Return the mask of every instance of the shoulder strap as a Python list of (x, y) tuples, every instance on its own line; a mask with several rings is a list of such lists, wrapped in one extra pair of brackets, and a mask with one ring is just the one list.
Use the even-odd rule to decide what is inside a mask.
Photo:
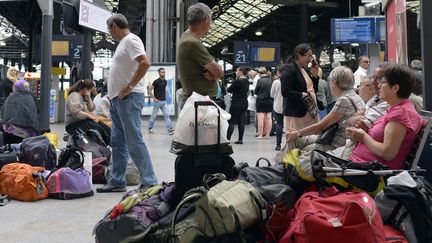
[(357, 108), (355, 104), (352, 99), (347, 96), (344, 96), (349, 99), (353, 106), (355, 110), (355, 112), (357, 112)]

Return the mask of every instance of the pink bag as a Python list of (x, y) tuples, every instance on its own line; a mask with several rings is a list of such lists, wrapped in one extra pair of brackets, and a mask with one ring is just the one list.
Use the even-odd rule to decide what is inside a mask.
[(64, 167), (59, 169), (49, 176), (47, 182), (47, 186), (49, 194), (49, 197), (59, 199), (65, 200), (78, 198), (92, 196), (94, 193), (91, 186), (90, 179), (90, 173), (85, 170), (86, 169), (80, 168), (73, 170), (68, 167)]

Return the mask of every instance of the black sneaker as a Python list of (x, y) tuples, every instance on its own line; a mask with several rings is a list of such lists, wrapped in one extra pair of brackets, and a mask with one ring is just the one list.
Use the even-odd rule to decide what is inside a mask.
[(127, 188), (126, 187), (122, 187), (114, 186), (109, 184), (105, 184), (105, 185), (101, 187), (96, 189), (96, 191), (100, 193), (117, 192), (126, 192)]
[(236, 141), (235, 144), (243, 144), (243, 141), (239, 140), (240, 141)]
[(156, 185), (140, 185), (138, 189), (140, 190), (138, 191), (144, 192), (151, 188), (155, 186)]
[(170, 130), (168, 133), (169, 135), (173, 135), (174, 134), (174, 130)]
[(275, 149), (276, 151), (280, 151), (281, 149), (281, 145), (279, 144), (277, 145), (276, 145)]

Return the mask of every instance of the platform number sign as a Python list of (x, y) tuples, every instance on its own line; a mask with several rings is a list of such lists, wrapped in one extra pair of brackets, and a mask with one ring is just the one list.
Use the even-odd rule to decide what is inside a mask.
[(238, 64), (246, 64), (247, 62), (246, 57), (246, 53), (242, 50), (238, 50), (235, 54), (235, 63)]
[(257, 67), (260, 66), (275, 66), (279, 64), (280, 60), (280, 42), (256, 42), (238, 41), (234, 41), (234, 65), (251, 66)]
[(81, 54), (82, 45), (76, 45), (73, 50), (73, 59), (80, 59), (81, 57), (80, 52)]

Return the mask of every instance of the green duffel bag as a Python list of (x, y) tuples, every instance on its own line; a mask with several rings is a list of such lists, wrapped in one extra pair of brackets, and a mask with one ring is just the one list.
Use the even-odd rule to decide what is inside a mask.
[[(195, 217), (200, 227), (209, 239), (245, 230), (261, 220), (263, 220), (267, 217), (266, 212), (266, 202), (256, 188), (249, 183), (241, 180), (231, 181), (226, 181), (223, 174), (204, 175), (204, 187), (195, 188), (186, 193), (191, 200), (195, 197), (199, 198), (196, 205)], [(208, 184), (214, 184), (218, 183), (210, 188)], [(186, 197), (183, 201), (187, 202)]]
[[(125, 175), (125, 178), (127, 186), (131, 186), (140, 184), (140, 181), (139, 172), (134, 163), (132, 162), (134, 161), (129, 160)], [(108, 169), (106, 169), (105, 174), (106, 181), (110, 180), (109, 179), (109, 171), (111, 170), (112, 164), (112, 156), (111, 156)]]

